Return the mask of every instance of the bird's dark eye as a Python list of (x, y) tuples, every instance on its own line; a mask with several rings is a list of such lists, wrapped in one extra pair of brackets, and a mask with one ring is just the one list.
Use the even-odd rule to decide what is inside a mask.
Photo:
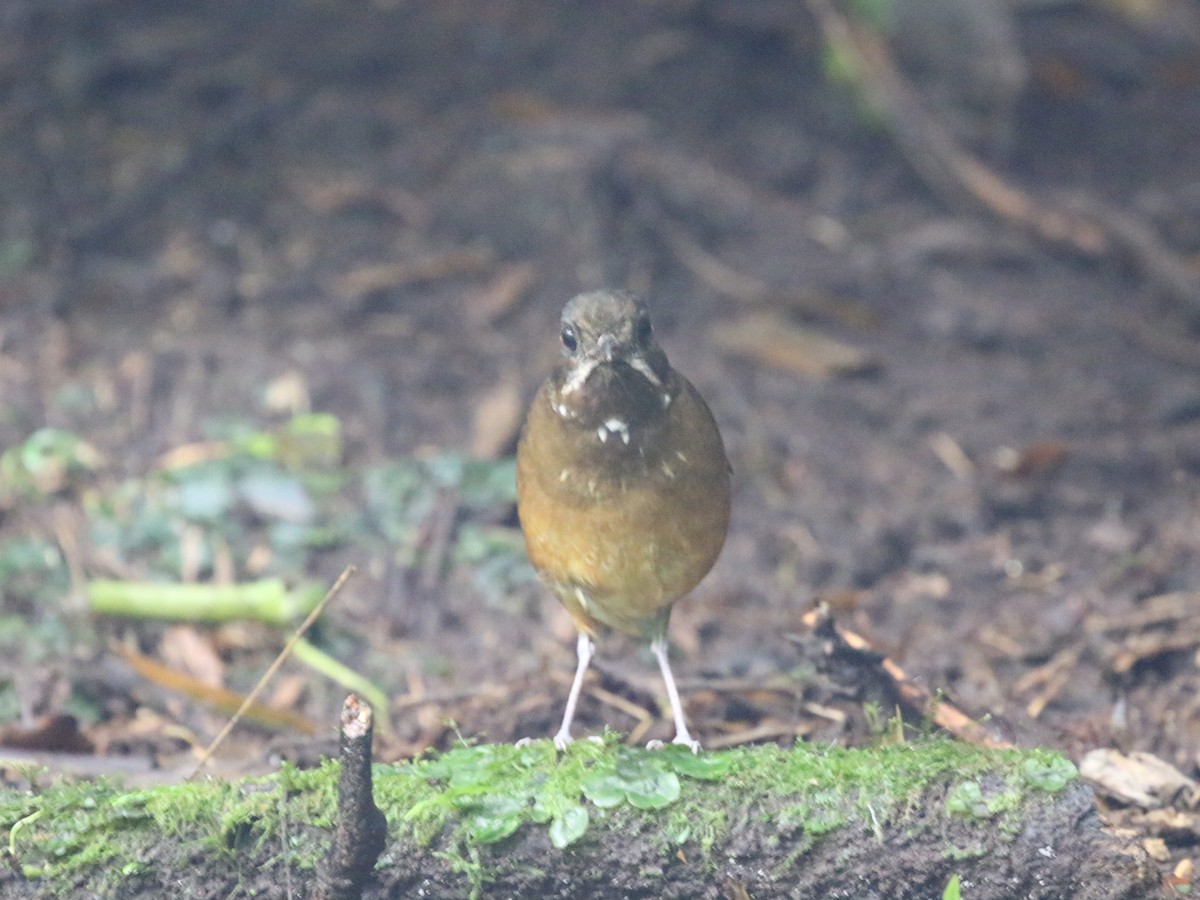
[(565, 325), (562, 330), (561, 335), (562, 343), (566, 350), (572, 353), (576, 351), (577, 347), (577, 336), (574, 327), (570, 325)]
[(643, 317), (636, 320), (634, 332), (635, 340), (639, 343), (644, 343), (650, 340), (652, 333), (652, 326), (649, 318)]

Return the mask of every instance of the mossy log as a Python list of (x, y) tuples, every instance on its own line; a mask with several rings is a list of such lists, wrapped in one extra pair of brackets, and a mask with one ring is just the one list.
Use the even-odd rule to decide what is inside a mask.
[[(606, 744), (581, 741), (559, 756), (546, 741), (519, 748), (505, 745), (466, 747), (410, 764), (375, 766), (374, 799), (388, 819), (388, 838), (363, 894), (368, 897), (711, 898), (939, 898), (956, 875), (964, 898), (1150, 898), (1159, 890), (1155, 868), (1135, 844), (1104, 829), (1089, 790), (1066, 759), (1050, 751), (987, 751), (943, 740), (852, 750), (803, 745), (793, 750), (763, 747), (694, 756), (672, 746), (656, 753)], [(55, 784), (26, 793), (0, 793), (0, 822), (10, 829), (11, 865), (0, 877), (0, 895), (140, 897), (313, 896), (317, 871), (329, 853), (337, 803), (338, 763), (313, 771), (284, 768), (272, 776), (231, 783), (213, 780), (127, 791), (112, 783)]]

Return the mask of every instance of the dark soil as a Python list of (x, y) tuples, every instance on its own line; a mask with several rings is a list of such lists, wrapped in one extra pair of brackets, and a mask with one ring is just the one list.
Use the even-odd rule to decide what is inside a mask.
[[(722, 560), (672, 618), (675, 664), (698, 737), (711, 745), (743, 735), (853, 743), (871, 740), (892, 711), (865, 706), (851, 679), (814, 671), (799, 616), (819, 600), (922, 683), (1011, 739), (1081, 753), (1096, 747), (1147, 750), (1194, 776), (1200, 762), (1200, 325), (1195, 311), (1119, 254), (1087, 259), (986, 215), (952, 208), (926, 187), (851, 89), (828, 80), (818, 30), (800, 4), (698, 2), (329, 3), (305, 0), (232, 3), (141, 0), (8, 0), (0, 14), (0, 453), (47, 424), (81, 435), (105, 457), (97, 475), (40, 502), (0, 506), (0, 541), (43, 535), (73, 566), (73, 588), (38, 603), (8, 591), (0, 611), (28, 622), (63, 623), (56, 644), (22, 639), (1, 666), (11, 718), (72, 709), (109, 754), (152, 752), (160, 765), (187, 742), (134, 730), (137, 707), (186, 724), (202, 747), (224, 718), (110, 678), (108, 638), (122, 638), (157, 656), (161, 626), (91, 621), (80, 612), (80, 578), (148, 576), (134, 564), (95, 553), (81, 524), (87, 492), (156, 470), (165, 452), (209, 438), (222, 420), (275, 425), (289, 408), (329, 411), (342, 422), (347, 470), (452, 451), (511, 456), (518, 417), (555, 355), (560, 304), (577, 291), (612, 284), (644, 294), (669, 357), (705, 395), (724, 433), (735, 476), (734, 521)], [(1039, 5), (1009, 19), (1028, 80), (967, 97), (994, 59), (960, 50), (961, 78), (902, 56), (915, 81), (978, 156), (1032, 195), (1088, 197), (1138, 218), (1200, 275), (1200, 53), (1192, 7), (1163, 3), (1160, 20), (1128, 21), (1091, 4)], [(415, 564), (382, 544), (340, 543), (307, 556), (302, 570), (235, 564), (234, 579), (272, 572), (329, 583), (350, 562), (361, 572), (326, 615), (318, 641), (398, 698), (385, 759), (471, 735), (498, 742), (554, 731), (573, 664), (571, 624), (529, 577), (497, 597), (468, 565)], [(813, 376), (724, 349), (716, 334), (761, 312), (865, 352), (872, 365)], [(616, 640), (601, 647), (599, 686), (654, 716), (647, 737), (669, 737), (652, 659)], [(200, 628), (243, 691), (279, 646), (278, 636)], [(345, 690), (293, 665), (303, 685), (290, 702), (313, 721), (334, 722)], [(582, 701), (578, 731), (634, 730), (639, 720), (594, 690)], [(252, 730), (222, 755), (248, 767), (264, 760), (268, 739)], [(441, 518), (450, 542), (466, 514), (448, 497)], [(1172, 611), (1146, 616), (1147, 600), (1177, 592)], [(291, 387), (291, 400), (264, 402), (268, 385)], [(1195, 840), (1176, 836), (1175, 858), (1195, 854)], [(511, 507), (484, 519), (516, 529)]]

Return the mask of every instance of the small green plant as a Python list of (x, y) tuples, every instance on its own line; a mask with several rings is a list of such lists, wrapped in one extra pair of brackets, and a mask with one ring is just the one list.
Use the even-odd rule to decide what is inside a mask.
[(102, 458), (95, 448), (81, 437), (69, 431), (47, 427), (36, 430), (23, 442), (6, 450), (0, 457), (0, 508), (4, 508), (20, 500), (36, 499), (62, 490), (73, 477), (94, 471), (102, 464)]
[(1078, 770), (1069, 760), (1061, 756), (1053, 756), (1044, 760), (1031, 758), (1024, 761), (1021, 768), (1021, 775), (1027, 784), (1037, 789), (1052, 793), (1058, 793), (1078, 777)]
[(946, 807), (949, 812), (982, 819), (990, 818), (1000, 813), (1014, 809), (1019, 804), (1020, 792), (1012, 788), (998, 790), (985, 795), (980, 782), (976, 780), (971, 780), (960, 783), (951, 789), (946, 798)]
[(863, 707), (863, 712), (868, 732), (881, 743), (901, 745), (906, 742), (906, 724), (900, 709), (897, 705), (889, 716), (885, 716), (882, 707), (874, 702), (864, 702)]
[(552, 845), (563, 849), (585, 836), (591, 817), (580, 795), (601, 810), (627, 805), (640, 809), (659, 809), (678, 801), (682, 790), (680, 776), (701, 780), (720, 779), (732, 763), (728, 754), (694, 755), (687, 748), (670, 747), (658, 752), (622, 747), (611, 749), (612, 736), (607, 749), (591, 742), (576, 743), (555, 765), (552, 778), (542, 772), (554, 747), (545, 741), (521, 747), (502, 745), (463, 746), (414, 765), (423, 777), (445, 786), (441, 793), (411, 807), (404, 818), (415, 825), (436, 820), (449, 808), (463, 816), (466, 835), (480, 845), (502, 841), (527, 822), (548, 825)]

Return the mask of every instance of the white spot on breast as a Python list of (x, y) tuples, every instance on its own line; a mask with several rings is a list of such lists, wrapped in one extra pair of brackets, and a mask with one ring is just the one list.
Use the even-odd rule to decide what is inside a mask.
[(664, 474), (669, 480), (672, 480), (676, 477), (674, 472), (667, 463), (663, 462), (661, 465), (661, 469)]
[(620, 419), (614, 417), (605, 421), (603, 428), (609, 432), (620, 435), (624, 444), (628, 445), (630, 442), (630, 435), (627, 423)]
[(566, 482), (571, 476), (571, 470), (565, 468), (560, 472), (559, 481), (562, 482)]

